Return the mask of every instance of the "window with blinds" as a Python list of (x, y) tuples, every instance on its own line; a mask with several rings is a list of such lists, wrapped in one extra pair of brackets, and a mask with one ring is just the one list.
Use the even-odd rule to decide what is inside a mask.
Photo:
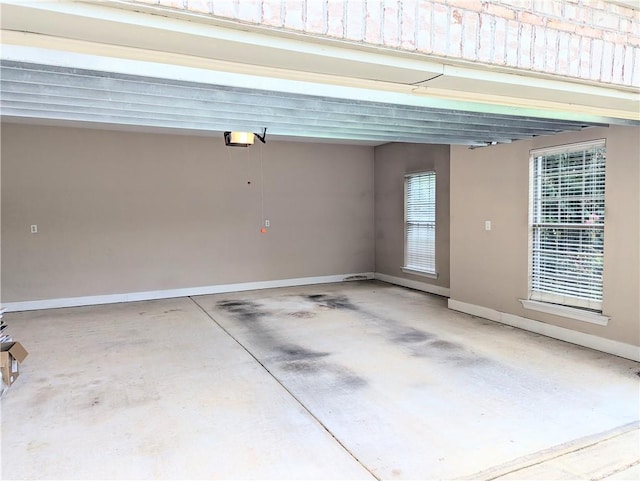
[(531, 238), (530, 253), (530, 299), (540, 301), (598, 311), (602, 310), (604, 225), (605, 219), (605, 140), (531, 151), (531, 192), (530, 215)]
[(405, 270), (434, 275), (436, 274), (435, 252), (436, 210), (436, 175), (434, 172), (405, 175)]

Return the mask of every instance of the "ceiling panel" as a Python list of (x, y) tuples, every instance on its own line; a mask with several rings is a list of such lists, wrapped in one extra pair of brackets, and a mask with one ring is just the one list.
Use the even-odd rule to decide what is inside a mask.
[(86, 122), (115, 125), (217, 132), (227, 130), (261, 131), (265, 126), (272, 135), (325, 139), (380, 142), (405, 142), (451, 144), (479, 146), (580, 129), (603, 124), (466, 111), (376, 102), (374, 98), (369, 101), (310, 95), (164, 79), (67, 67), (4, 60), (0, 63), (1, 115), (13, 118), (55, 120), (62, 122)]

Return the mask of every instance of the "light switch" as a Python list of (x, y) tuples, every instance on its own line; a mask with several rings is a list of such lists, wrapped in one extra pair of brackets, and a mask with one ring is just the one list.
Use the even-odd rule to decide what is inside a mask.
[(486, 231), (490, 231), (491, 229), (491, 222), (490, 220), (486, 220), (485, 223), (485, 229)]

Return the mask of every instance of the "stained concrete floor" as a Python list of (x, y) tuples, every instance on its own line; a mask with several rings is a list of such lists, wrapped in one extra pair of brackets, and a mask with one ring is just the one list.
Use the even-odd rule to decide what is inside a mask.
[(373, 281), (290, 288), (100, 306), (5, 314), (11, 333), (30, 350), (19, 379), (2, 401), (2, 479), (600, 479), (637, 479), (640, 456), (640, 364), (448, 310), (445, 299)]

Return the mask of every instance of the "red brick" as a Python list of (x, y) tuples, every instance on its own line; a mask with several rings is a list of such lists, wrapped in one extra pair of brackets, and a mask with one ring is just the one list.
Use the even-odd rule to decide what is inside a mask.
[(185, 8), (185, 4), (184, 0), (159, 0), (158, 3), (160, 5), (166, 7), (179, 9), (183, 9)]
[(581, 38), (577, 35), (571, 35), (569, 47), (569, 75), (575, 77), (579, 77), (580, 57), (580, 42)]
[(525, 24), (521, 24), (520, 29), (518, 53), (518, 66), (525, 69), (530, 69), (532, 65), (531, 59), (532, 47), (532, 31), (533, 27), (529, 25)]
[(383, 37), (383, 44), (386, 46), (396, 47), (400, 45), (399, 6), (397, 0), (386, 0), (383, 7), (383, 29), (382, 33)]
[(544, 63), (545, 65), (546, 47), (546, 31), (544, 27), (538, 26), (533, 26), (533, 38), (532, 59), (533, 69), (539, 71), (545, 71)]
[(556, 68), (555, 73), (562, 75), (568, 76), (570, 59), (569, 50), (570, 34), (565, 32), (559, 32), (558, 37), (558, 55)]
[(607, 1), (601, 0), (587, 0), (589, 1), (585, 3), (588, 3), (592, 8), (602, 10), (606, 10), (608, 5)]
[(541, 26), (546, 24), (547, 19), (544, 17), (528, 12), (524, 11), (520, 11), (517, 15), (519, 21), (527, 24)]
[(554, 30), (547, 29), (545, 33), (545, 44), (546, 42), (545, 51), (545, 71), (550, 72), (555, 72), (557, 67), (558, 53), (558, 32)]
[(492, 1), (488, 1), (483, 4), (483, 9), (485, 13), (498, 17), (511, 20), (516, 18), (516, 13), (514, 10), (504, 6), (497, 5), (491, 2)]
[(493, 63), (504, 65), (506, 61), (506, 45), (507, 23), (506, 19), (495, 17), (493, 19), (493, 29), (494, 33), (492, 39), (493, 46), (491, 55)]
[(478, 12), (482, 11), (483, 7), (483, 0), (445, 0), (447, 4), (451, 6), (473, 11)]
[(541, 13), (546, 16), (557, 17), (563, 17), (562, 2), (555, 0), (533, 0), (533, 11)]
[(622, 44), (627, 43), (627, 36), (623, 34), (617, 32), (607, 31), (603, 31), (601, 37), (606, 41), (611, 42), (615, 44)]
[(619, 19), (618, 17), (599, 10), (593, 10), (593, 19), (592, 21), (593, 25), (599, 28), (617, 30), (619, 26)]
[(508, 21), (507, 25), (506, 44), (506, 64), (514, 67), (518, 65), (518, 57), (519, 35), (519, 23), (514, 21)]
[(327, 0), (327, 36), (343, 38), (345, 33), (344, 18), (344, 0)]
[(366, 0), (366, 9), (365, 32), (365, 41), (374, 44), (382, 44), (381, 26), (382, 22), (382, 8), (379, 0)]
[(412, 50), (416, 49), (416, 38), (417, 0), (402, 0), (401, 5), (401, 18), (400, 29), (401, 33), (400, 38), (400, 45), (403, 49)]
[(262, 12), (261, 16), (262, 18), (260, 23), (271, 26), (277, 26), (279, 27), (283, 25), (283, 21), (280, 2), (268, 1), (264, 1), (262, 4)]
[(623, 84), (623, 69), (625, 54), (625, 47), (622, 45), (616, 45), (614, 49), (613, 58), (612, 82), (616, 84)]
[(416, 32), (416, 47), (420, 52), (430, 53), (432, 50), (431, 40), (432, 20), (431, 16), (432, 14), (432, 4), (424, 0), (419, 0), (418, 5), (417, 23)]
[(253, 23), (260, 23), (262, 14), (262, 8), (260, 0), (241, 0), (238, 5), (238, 19)]
[(584, 26), (577, 26), (576, 29), (576, 33), (582, 36), (586, 36), (592, 38), (601, 38), (602, 36), (602, 32), (601, 30), (590, 27)]
[(460, 11), (457, 9), (452, 9), (450, 19), (449, 34), (447, 40), (448, 45), (447, 54), (452, 57), (459, 58), (462, 56), (462, 17)]
[(591, 25), (592, 21), (592, 9), (586, 6), (582, 6), (564, 5), (564, 18), (566, 19), (580, 24)]
[(324, 2), (316, 1), (306, 2), (305, 31), (312, 33), (323, 34), (326, 30), (326, 10), (325, 12)]
[(603, 41), (599, 39), (595, 39), (591, 41), (591, 52), (590, 73), (589, 78), (593, 80), (599, 81), (600, 80), (602, 65)]
[(623, 85), (631, 85), (632, 76), (633, 70), (632, 72), (633, 62), (633, 48), (629, 46), (626, 46), (625, 51), (625, 55), (623, 63)]
[(450, 20), (449, 19), (449, 8), (440, 4), (434, 3), (432, 10), (432, 27), (433, 31), (432, 38), (432, 49), (435, 54), (442, 55), (446, 55), (448, 51), (449, 33)]
[(188, 0), (186, 9), (192, 12), (204, 13), (208, 14), (212, 13), (212, 6), (210, 1), (206, 0)]
[[(494, 36), (494, 17), (485, 14), (481, 14), (479, 20), (479, 33), (478, 38), (479, 42), (478, 49), (478, 60), (482, 62), (490, 62), (492, 59), (492, 53), (495, 41)], [(504, 42), (504, 36), (502, 38)]]
[(361, 41), (364, 39), (365, 20), (365, 4), (364, 0), (348, 0), (347, 7), (345, 25), (345, 38), (350, 40)]
[(550, 19), (547, 23), (547, 27), (553, 29), (566, 32), (571, 32), (571, 33), (575, 32), (577, 26), (574, 24), (564, 20), (556, 20)]
[(640, 48), (634, 48), (634, 52), (633, 71), (631, 83), (633, 86), (640, 87)]
[(466, 59), (477, 60), (478, 56), (478, 41), (479, 19), (479, 13), (468, 11), (463, 13), (463, 21), (462, 25), (463, 29), (462, 36), (462, 57)]
[(604, 82), (608, 82), (608, 83), (612, 81), (613, 67), (614, 49), (615, 47), (613, 43), (609, 42), (604, 42), (603, 48), (602, 61), (601, 81)]
[(284, 0), (284, 27), (295, 30), (304, 30), (304, 22), (303, 13), (304, 4), (303, 0)]
[(581, 78), (585, 79), (589, 78), (590, 74), (591, 45), (591, 39), (587, 37), (582, 37), (581, 41), (580, 50), (580, 63), (579, 70)]
[(237, 12), (238, 0), (212, 0), (212, 9), (214, 15), (219, 16), (230, 18), (237, 18)]
[(633, 9), (610, 3), (607, 6), (608, 11), (615, 15), (620, 17), (624, 17), (629, 19), (633, 19), (634, 13)]

